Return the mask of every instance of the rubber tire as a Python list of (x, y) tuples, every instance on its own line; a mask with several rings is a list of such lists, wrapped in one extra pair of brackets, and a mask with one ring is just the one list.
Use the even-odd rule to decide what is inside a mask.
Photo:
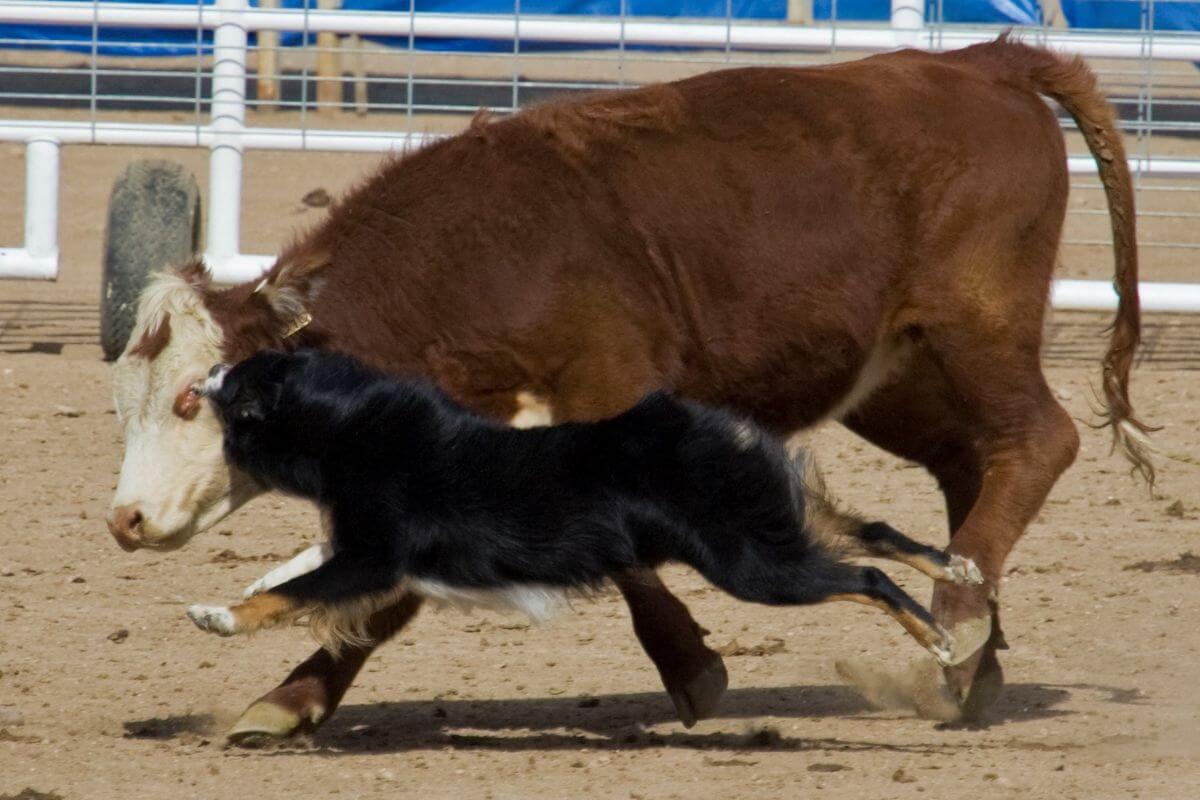
[(135, 321), (138, 299), (153, 273), (184, 262), (198, 251), (201, 224), (200, 193), (194, 176), (179, 163), (162, 160), (141, 160), (130, 163), (114, 183), (109, 202), (105, 234), (100, 311), (100, 338), (105, 360), (114, 360), (124, 351)]

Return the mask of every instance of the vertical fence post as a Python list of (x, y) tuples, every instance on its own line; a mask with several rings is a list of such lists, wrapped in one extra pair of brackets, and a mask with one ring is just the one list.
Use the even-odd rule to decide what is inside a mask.
[(914, 47), (920, 44), (920, 35), (924, 26), (924, 0), (891, 0), (891, 26), (895, 35), (897, 47)]
[[(213, 138), (210, 160), (206, 260), (213, 271), (239, 254), (243, 151), (242, 136), (245, 115), (247, 34), (239, 15), (225, 16), (215, 29), (213, 37), (213, 71), (211, 97), (211, 110)], [(215, 0), (215, 9), (224, 12), (245, 11), (249, 0)]]
[(26, 196), (25, 219), (25, 247), (31, 257), (38, 260), (47, 259), (53, 262), (53, 270), (41, 276), (52, 280), (57, 274), (58, 243), (59, 143), (56, 139), (40, 138), (29, 141), (26, 146)]
[[(280, 44), (280, 35), (278, 31), (261, 30), (257, 31), (257, 109), (261, 111), (266, 110), (276, 110), (280, 95), (279, 50)], [(276, 10), (279, 6), (279, 0), (259, 0), (259, 8), (265, 10)]]
[(786, 20), (788, 23), (801, 25), (809, 25), (813, 23), (813, 0), (787, 0), (786, 11)]
[[(317, 80), (316, 96), (319, 113), (331, 114), (340, 111), (343, 97), (343, 90), (341, 77), (340, 37), (338, 33), (321, 31), (317, 35), (317, 60), (316, 64)], [(317, 0), (318, 8), (322, 10), (339, 10), (342, 0)]]
[(366, 73), (363, 43), (360, 34), (352, 34), (345, 39), (346, 48), (350, 49), (353, 55), (353, 92), (355, 113), (360, 116), (365, 116), (369, 109), (368, 89)]

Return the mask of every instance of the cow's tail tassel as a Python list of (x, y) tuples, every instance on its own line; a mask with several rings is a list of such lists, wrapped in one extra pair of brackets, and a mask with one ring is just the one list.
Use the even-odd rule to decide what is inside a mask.
[(1129, 395), (1129, 375), (1140, 339), (1140, 311), (1138, 291), (1138, 263), (1134, 191), (1116, 115), (1098, 87), (1096, 76), (1080, 56), (1066, 57), (1012, 40), (1006, 33), (996, 42), (969, 48), (1010, 80), (1025, 78), (1033, 90), (1053, 98), (1073, 117), (1095, 161), (1107, 200), (1112, 231), (1115, 266), (1113, 285), (1118, 297), (1118, 308), (1112, 325), (1109, 347), (1102, 361), (1101, 427), (1111, 426), (1114, 448), (1119, 448), (1150, 487), (1156, 478), (1148, 433), (1156, 429), (1136, 418)]

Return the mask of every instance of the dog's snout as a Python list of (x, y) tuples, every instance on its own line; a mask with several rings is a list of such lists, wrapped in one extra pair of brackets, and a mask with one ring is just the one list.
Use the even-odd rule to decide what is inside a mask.
[(130, 552), (138, 549), (141, 545), (143, 515), (137, 507), (132, 505), (125, 505), (112, 509), (107, 519), (108, 530), (123, 550)]
[(198, 393), (202, 396), (210, 397), (220, 390), (225, 376), (229, 368), (225, 363), (218, 363), (213, 365), (208, 374), (207, 379), (200, 384), (198, 388)]

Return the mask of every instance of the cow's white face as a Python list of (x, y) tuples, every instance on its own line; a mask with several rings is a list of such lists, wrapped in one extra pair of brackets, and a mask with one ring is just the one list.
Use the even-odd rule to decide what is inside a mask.
[(212, 409), (193, 389), (221, 359), (222, 332), (205, 307), (197, 288), (181, 276), (170, 273), (158, 277), (143, 294), (130, 343), (113, 368), (114, 393), (117, 415), (124, 432), (125, 450), (119, 480), (108, 518), (109, 530), (125, 550), (143, 547), (166, 550), (177, 548), (260, 492), (248, 477), (231, 467), (223, 457), (221, 428)]

